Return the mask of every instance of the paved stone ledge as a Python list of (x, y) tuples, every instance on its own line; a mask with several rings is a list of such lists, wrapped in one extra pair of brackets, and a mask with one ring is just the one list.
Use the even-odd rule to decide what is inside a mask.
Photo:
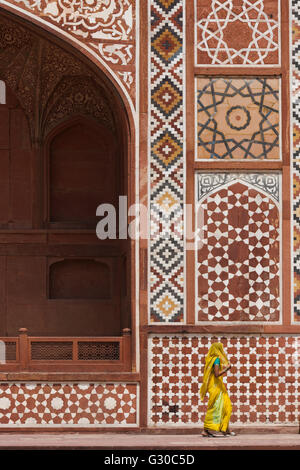
[(94, 449), (105, 450), (209, 450), (215, 449), (224, 450), (300, 450), (300, 434), (239, 434), (235, 436), (215, 438), (206, 438), (196, 434), (186, 434), (182, 435), (166, 434), (154, 434), (86, 433), (19, 433), (12, 432), (10, 433), (0, 433), (0, 450), (10, 449), (15, 450), (32, 449), (36, 450), (43, 449), (53, 449), (90, 450)]

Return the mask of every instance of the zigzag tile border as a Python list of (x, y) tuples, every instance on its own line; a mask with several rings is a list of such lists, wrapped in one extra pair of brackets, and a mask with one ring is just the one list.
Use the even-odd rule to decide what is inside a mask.
[(150, 121), (149, 125), (150, 155), (150, 185), (149, 192), (150, 196), (151, 238), (149, 246), (149, 280), (149, 322), (161, 322), (176, 323), (184, 321), (184, 248), (183, 225), (184, 181), (184, 93), (183, 89), (184, 59), (184, 16), (185, 0), (150, 0), (151, 27), (150, 34), (150, 62), (149, 69), (150, 85)]
[(292, 321), (296, 322), (300, 322), (300, 3), (296, 0), (292, 0), (292, 28), (293, 40), (291, 57), (292, 57), (292, 108), (293, 148), (293, 233), (294, 238), (293, 253), (294, 290), (294, 313)]

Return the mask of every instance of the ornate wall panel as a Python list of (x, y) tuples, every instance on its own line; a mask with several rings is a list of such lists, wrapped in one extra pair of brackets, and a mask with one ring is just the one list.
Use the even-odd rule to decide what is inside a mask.
[(293, 212), (294, 246), (293, 248), (294, 258), (293, 262), (294, 266), (294, 311), (293, 320), (296, 322), (300, 321), (300, 6), (297, 0), (292, 0), (292, 24), (293, 30), (292, 65), (292, 94), (293, 138)]
[(208, 173), (196, 175), (198, 212), (198, 226), (200, 230), (197, 251), (196, 321), (205, 322), (210, 321), (253, 322), (278, 322), (280, 318), (280, 207), (279, 203), (280, 185), (280, 175), (275, 173), (264, 174), (258, 173)]
[(108, 69), (123, 88), (125, 93), (129, 94), (134, 106), (136, 97), (136, 75), (135, 66), (136, 58), (135, 54), (136, 38), (136, 17), (135, 0), (54, 0), (50, 1), (40, 0), (7, 0), (0, 3), (12, 7), (23, 14), (27, 14), (66, 34), (78, 44), (91, 53)]
[(0, 384), (0, 427), (55, 427), (91, 427), (118, 426), (133, 427), (138, 426), (137, 402), (138, 396), (138, 388), (137, 384), (113, 383), (31, 383), (14, 383), (6, 382)]
[[(150, 4), (151, 26), (150, 37), (151, 47), (149, 76), (150, 74), (150, 189), (151, 223), (150, 260), (150, 322), (182, 322), (184, 318), (184, 248), (182, 220), (183, 216), (184, 188), (184, 165), (183, 144), (184, 134), (183, 85), (184, 63), (183, 37), (184, 25), (184, 7), (186, 3), (182, 0), (151, 0)], [(170, 228), (162, 232), (162, 225)]]
[(222, 341), (232, 368), (224, 379), (233, 407), (231, 423), (235, 425), (244, 425), (248, 427), (252, 425), (285, 424), (298, 426), (300, 413), (300, 392), (299, 359), (300, 337), (291, 335), (250, 335), (246, 337), (239, 335), (229, 335), (225, 337), (207, 335), (195, 336), (189, 335), (183, 336), (179, 335), (167, 336), (158, 335), (149, 338), (149, 372), (150, 376), (149, 387), (149, 427), (197, 427), (203, 423), (207, 405), (207, 398), (201, 403), (198, 391), (201, 385), (205, 356), (212, 342)]
[(280, 158), (280, 145), (279, 132), (280, 126), (279, 109), (280, 81), (275, 78), (265, 78), (197, 78), (197, 140), (196, 144), (197, 152), (197, 159), (235, 159), (242, 160), (246, 159), (259, 160), (265, 159), (276, 160)]
[(279, 0), (195, 0), (196, 12), (196, 51), (195, 55), (197, 64), (234, 66), (235, 65), (262, 66), (279, 64), (280, 58), (280, 50), (279, 45), (280, 37), (279, 24), (280, 4)]

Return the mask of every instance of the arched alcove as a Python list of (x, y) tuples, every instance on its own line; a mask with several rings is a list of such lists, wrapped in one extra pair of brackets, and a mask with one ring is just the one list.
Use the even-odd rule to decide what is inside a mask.
[(92, 123), (87, 119), (81, 118), (58, 132), (51, 140), (49, 147), (49, 223), (64, 226), (72, 225), (83, 228), (87, 227), (95, 228), (97, 222), (96, 211), (99, 204), (104, 203), (112, 204), (117, 207), (119, 195), (123, 194), (120, 182), (120, 175), (122, 152), (117, 147), (115, 135), (106, 127)]
[(31, 186), (31, 168), (34, 154), (31, 142), (30, 131), (26, 114), (15, 94), (11, 88), (2, 80), (0, 83), (0, 111), (0, 230), (19, 230), (30, 229), (32, 225)]
[(88, 299), (110, 299), (112, 294), (111, 291), (111, 270), (108, 264), (94, 260), (86, 259), (70, 259), (56, 262), (50, 266), (49, 275), (49, 298), (54, 299), (79, 299), (83, 300)]
[[(12, 119), (7, 119), (10, 103), (18, 103), (14, 127), (19, 130), (7, 151), (16, 154), (15, 162), (10, 158), (1, 157), (1, 168), (7, 165), (7, 171), (2, 173), (2, 193), (7, 187), (7, 198), (0, 201), (0, 229), (6, 229), (7, 249), (3, 248), (0, 261), (2, 301), (0, 305), (0, 336), (15, 336), (20, 327), (26, 327), (32, 336), (119, 336), (124, 328), (131, 328), (130, 287), (132, 264), (131, 240), (98, 240), (96, 233), (97, 222), (96, 209), (102, 203), (114, 204), (118, 216), (118, 196), (129, 195), (128, 204), (133, 203), (131, 189), (131, 143), (130, 118), (126, 111), (128, 107), (108, 78), (85, 58), (47, 33), (12, 16), (0, 13), (0, 30), (5, 33), (0, 54), (1, 101), (5, 90), (5, 104), (0, 104), (0, 136), (11, 135)], [(20, 213), (27, 216), (15, 220), (12, 203), (17, 199)], [(1, 203), (6, 211), (5, 218), (1, 214)]]

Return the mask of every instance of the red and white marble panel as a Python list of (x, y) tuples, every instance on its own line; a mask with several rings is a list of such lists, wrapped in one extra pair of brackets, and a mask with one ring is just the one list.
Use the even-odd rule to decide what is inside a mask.
[(157, 335), (149, 338), (149, 409), (148, 422), (150, 427), (197, 427), (202, 425), (207, 407), (207, 398), (204, 402), (200, 401), (199, 391), (201, 386), (205, 357), (212, 342), (222, 341), (232, 368), (223, 380), (229, 393), (233, 408), (231, 423), (235, 425), (298, 425), (300, 414), (300, 335), (243, 335), (214, 336), (206, 335)]
[(21, 383), (1, 382), (0, 387), (0, 427), (90, 427), (120, 426), (125, 427), (133, 427), (138, 426), (137, 401), (138, 397), (138, 384), (114, 383)]
[[(201, 236), (198, 241), (197, 260), (197, 321), (202, 322), (280, 322), (280, 208), (275, 198), (266, 192), (267, 190), (254, 185), (258, 180), (246, 181), (252, 174), (227, 174), (213, 175), (213, 177), (220, 176), (220, 180), (224, 179), (224, 184), (210, 188), (210, 192), (199, 196), (204, 186), (204, 176), (199, 174), (198, 178), (199, 216)], [(269, 174), (270, 182), (276, 182), (276, 175)], [(261, 180), (267, 179), (268, 175), (258, 174)]]

